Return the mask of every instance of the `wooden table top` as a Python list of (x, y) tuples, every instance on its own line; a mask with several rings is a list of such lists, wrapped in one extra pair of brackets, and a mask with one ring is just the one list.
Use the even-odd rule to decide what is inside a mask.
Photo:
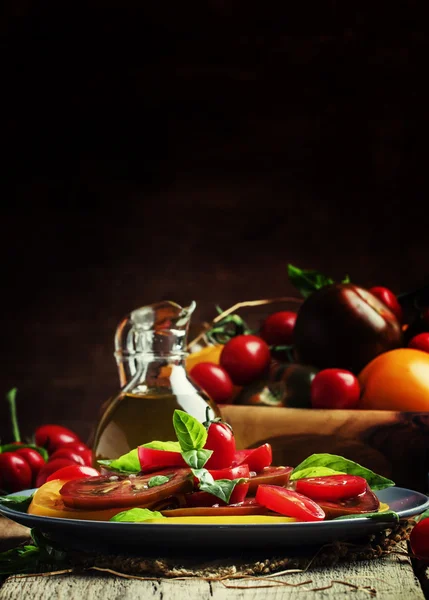
[[(99, 571), (92, 571), (82, 574), (35, 575), (23, 578), (11, 576), (0, 582), (0, 600), (21, 600), (24, 596), (36, 600), (74, 599), (97, 600), (101, 598), (106, 600), (150, 598), (154, 600), (249, 600), (305, 599), (326, 600), (350, 598), (357, 600), (373, 598), (380, 600), (421, 600), (429, 598), (429, 591), (425, 572), (421, 567), (416, 569), (408, 556), (397, 553), (375, 560), (343, 563), (332, 567), (274, 576), (269, 578), (210, 581), (194, 578), (178, 580), (162, 578), (152, 579), (126, 578)], [(27, 538), (30, 530), (4, 518), (0, 518), (0, 551), (13, 547)]]

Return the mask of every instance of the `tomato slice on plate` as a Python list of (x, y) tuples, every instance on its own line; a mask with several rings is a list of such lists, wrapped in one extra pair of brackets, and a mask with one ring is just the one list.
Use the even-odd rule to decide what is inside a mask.
[(367, 488), (367, 481), (362, 477), (354, 475), (340, 474), (320, 477), (304, 478), (296, 481), (296, 491), (303, 494), (316, 501), (326, 500), (332, 502), (339, 501), (355, 497), (365, 492)]
[(327, 519), (330, 519), (350, 514), (361, 514), (365, 517), (365, 513), (378, 511), (380, 508), (380, 501), (373, 491), (372, 491), (367, 484), (367, 487), (364, 493), (349, 499), (333, 502), (325, 500), (319, 500), (318, 503), (324, 511)]
[[(191, 491), (193, 487), (193, 477), (190, 469), (184, 469), (170, 470), (167, 469), (133, 477), (115, 476), (102, 476), (68, 481), (60, 490), (60, 494), (65, 506), (74, 508), (89, 509), (93, 510), (118, 507), (151, 506), (167, 497)], [(154, 485), (154, 478), (159, 476), (166, 477), (169, 481)]]
[(147, 472), (168, 467), (185, 467), (187, 466), (180, 452), (167, 451), (139, 446), (138, 449), (138, 455), (142, 472)]
[(309, 498), (295, 491), (287, 489), (283, 487), (262, 484), (258, 487), (255, 498), (257, 502), (273, 511), (286, 516), (293, 517), (301, 521), (321, 521), (325, 519), (325, 513), (321, 507), (315, 502)]
[(268, 509), (259, 504), (253, 499), (246, 499), (242, 502), (231, 505), (213, 506), (198, 506), (186, 507), (169, 510), (161, 510), (162, 514), (166, 517), (207, 516), (228, 516), (251, 515), (272, 515), (273, 513)]
[(260, 472), (250, 476), (248, 495), (254, 495), (259, 485), (264, 484), (282, 486), (286, 486), (289, 480), (291, 472), (293, 471), (293, 467), (269, 466), (261, 470)]
[(233, 462), (233, 466), (241, 465), (245, 463), (249, 465), (249, 470), (257, 473), (266, 467), (270, 466), (272, 462), (272, 447), (268, 442), (254, 449), (249, 449), (236, 451)]
[[(187, 506), (198, 507), (210, 507), (215, 505), (226, 506), (225, 502), (216, 496), (206, 491), (198, 491), (193, 493), (185, 495), (185, 501)], [(243, 502), (246, 497), (250, 483), (239, 483), (234, 487), (228, 504), (237, 504)]]

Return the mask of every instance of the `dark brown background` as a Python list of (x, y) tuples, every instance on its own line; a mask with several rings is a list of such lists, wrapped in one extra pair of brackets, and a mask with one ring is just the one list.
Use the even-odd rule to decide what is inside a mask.
[[(89, 2), (69, 10), (53, 2), (20, 2), (11, 3), (1, 25), (3, 44), (2, 94), (8, 106), (2, 112), (4, 186), (2, 217), (2, 290), (0, 395), (17, 386), (21, 429), (28, 436), (36, 425), (49, 421), (71, 425), (85, 438), (101, 404), (119, 386), (113, 354), (113, 333), (122, 316), (137, 306), (167, 298), (183, 303), (198, 301), (196, 319), (213, 317), (216, 302), (225, 307), (236, 301), (294, 293), (286, 274), (287, 262), (323, 271), (338, 279), (346, 273), (363, 286), (385, 285), (400, 293), (428, 281), (427, 184), (428, 95), (425, 80), (428, 47), (422, 3), (353, 2), (255, 3), (241, 1), (122, 3)], [(5, 441), (9, 434), (6, 404), (0, 403), (0, 434)]]

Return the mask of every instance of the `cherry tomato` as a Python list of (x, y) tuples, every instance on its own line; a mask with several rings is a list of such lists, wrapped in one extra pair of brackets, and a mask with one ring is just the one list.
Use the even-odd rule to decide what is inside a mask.
[(295, 491), (282, 487), (270, 485), (260, 485), (257, 490), (255, 498), (257, 502), (273, 511), (286, 516), (293, 517), (301, 521), (321, 521), (325, 519), (325, 514), (323, 510), (319, 505), (309, 498)]
[(335, 501), (349, 499), (365, 492), (367, 485), (367, 481), (363, 478), (359, 476), (344, 474), (346, 475), (333, 475), (329, 476), (305, 478), (301, 479), (296, 482), (296, 491), (303, 494), (316, 501), (322, 500)]
[(219, 365), (208, 362), (201, 362), (194, 366), (188, 375), (209, 395), (209, 397), (217, 403), (229, 403), (232, 399), (234, 387), (231, 378), (225, 369)]
[(72, 461), (72, 460), (64, 458), (60, 458), (47, 462), (39, 471), (36, 478), (36, 487), (39, 487), (44, 484), (49, 476), (56, 471), (64, 467), (77, 464)]
[(32, 474), (32, 481), (36, 482), (35, 481), (37, 475), (40, 470), (46, 463), (44, 459), (39, 452), (32, 448), (20, 448), (13, 452), (24, 458), (30, 467)]
[(396, 296), (392, 291), (385, 287), (379, 286), (375, 286), (367, 290), (371, 293), (387, 306), (396, 317), (400, 324), (402, 323), (403, 317), (403, 310)]
[(250, 477), (248, 495), (251, 496), (255, 494), (257, 489), (260, 484), (276, 485), (285, 487), (289, 480), (293, 467), (269, 466), (262, 469), (258, 474), (254, 474)]
[(76, 464), (63, 467), (53, 473), (46, 478), (46, 483), (55, 479), (60, 479), (66, 481), (88, 477), (93, 477), (100, 476), (100, 472), (93, 468), (89, 466)]
[(224, 422), (215, 420), (211, 422), (208, 428), (208, 435), (204, 448), (213, 451), (212, 455), (204, 466), (207, 469), (221, 469), (231, 467), (235, 455), (236, 449), (234, 434), (230, 426)]
[(143, 447), (145, 446), (138, 446), (138, 455), (142, 472), (148, 472), (168, 467), (187, 467), (187, 466), (180, 452), (167, 451)]
[(420, 521), (416, 523), (411, 532), (409, 540), (410, 545), (412, 553), (419, 559), (425, 562), (429, 562), (429, 518), (425, 518)]
[[(83, 479), (75, 479), (67, 482), (60, 490), (60, 494), (65, 505), (72, 508), (94, 509), (141, 506), (153, 506), (160, 501), (175, 494), (183, 494), (192, 490), (193, 486), (193, 477), (190, 469), (165, 469), (161, 471), (133, 477), (107, 476), (90, 477)], [(149, 488), (149, 480), (158, 475), (168, 477), (168, 482)]]
[(248, 465), (251, 472), (259, 473), (263, 471), (264, 468), (271, 466), (272, 460), (272, 447), (268, 442), (254, 449), (240, 450), (235, 453), (233, 464), (237, 465), (245, 463)]
[(60, 448), (50, 455), (48, 462), (52, 462), (52, 461), (57, 459), (64, 458), (68, 459), (77, 464), (81, 465), (85, 465), (85, 460), (81, 454), (73, 451), (67, 447), (62, 447), (64, 448)]
[(408, 343), (408, 347), (419, 350), (429, 353), (429, 332), (423, 332), (418, 334), (411, 338), (411, 339)]
[(352, 409), (356, 407), (359, 401), (361, 390), (357, 377), (349, 371), (342, 369), (330, 368), (319, 371), (315, 376), (311, 383), (311, 403), (313, 408), (325, 409)]
[(65, 445), (72, 442), (80, 442), (79, 437), (74, 432), (67, 428), (59, 425), (47, 424), (37, 428), (35, 432), (35, 442), (37, 446), (46, 448), (49, 454), (51, 454), (56, 450)]
[(93, 462), (93, 453), (91, 449), (84, 443), (79, 441), (80, 442), (71, 442), (61, 447), (59, 450), (67, 449), (68, 450), (72, 450), (76, 453), (80, 455), (84, 460), (84, 465), (92, 466)]
[(16, 492), (22, 490), (29, 489), (32, 481), (32, 472), (31, 468), (24, 457), (19, 455), (15, 452), (5, 452), (0, 454), (0, 488), (8, 492)]
[(225, 344), (220, 356), (220, 364), (227, 372), (230, 376), (232, 381), (235, 385), (245, 385), (255, 380), (260, 378), (267, 372), (271, 358), (269, 346), (263, 339), (257, 336), (248, 334), (244, 334), (234, 337)]
[(265, 340), (270, 346), (293, 345), (293, 331), (295, 323), (297, 317), (297, 313), (292, 311), (280, 311), (271, 314), (266, 318), (261, 327), (260, 334), (261, 338)]

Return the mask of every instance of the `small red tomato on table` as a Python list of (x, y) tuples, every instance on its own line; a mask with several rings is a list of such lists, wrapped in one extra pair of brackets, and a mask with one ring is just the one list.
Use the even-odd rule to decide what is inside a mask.
[(266, 375), (268, 370), (271, 358), (271, 354), (268, 344), (260, 337), (249, 334), (243, 334), (232, 338), (226, 343), (222, 350), (220, 357), (220, 364), (229, 375), (233, 383), (239, 386), (248, 384)]
[(297, 313), (292, 311), (279, 311), (269, 315), (262, 324), (260, 331), (260, 337), (266, 341), (270, 346), (285, 346), (293, 344), (293, 332), (297, 316)]
[(396, 295), (389, 289), (385, 287), (381, 286), (375, 286), (367, 290), (375, 296), (387, 306), (396, 317), (400, 324), (403, 320), (403, 310), (398, 300)]
[(319, 371), (315, 376), (311, 383), (310, 393), (312, 407), (322, 409), (354, 409), (358, 405), (361, 391), (357, 377), (348, 370), (334, 368), (330, 368)]
[(38, 427), (35, 431), (34, 436), (36, 445), (45, 448), (51, 454), (60, 448), (70, 443), (81, 441), (76, 433), (63, 426), (52, 424), (48, 424)]
[(409, 541), (411, 550), (413, 555), (424, 562), (429, 564), (429, 518), (423, 518), (422, 520), (418, 521), (412, 530), (410, 536)]
[(408, 347), (414, 349), (421, 350), (421, 351), (429, 353), (429, 332), (423, 332), (418, 334), (411, 338), (411, 339), (408, 343)]
[(15, 492), (30, 488), (32, 483), (32, 471), (26, 459), (15, 452), (5, 452), (0, 454), (0, 489), (10, 492)]

